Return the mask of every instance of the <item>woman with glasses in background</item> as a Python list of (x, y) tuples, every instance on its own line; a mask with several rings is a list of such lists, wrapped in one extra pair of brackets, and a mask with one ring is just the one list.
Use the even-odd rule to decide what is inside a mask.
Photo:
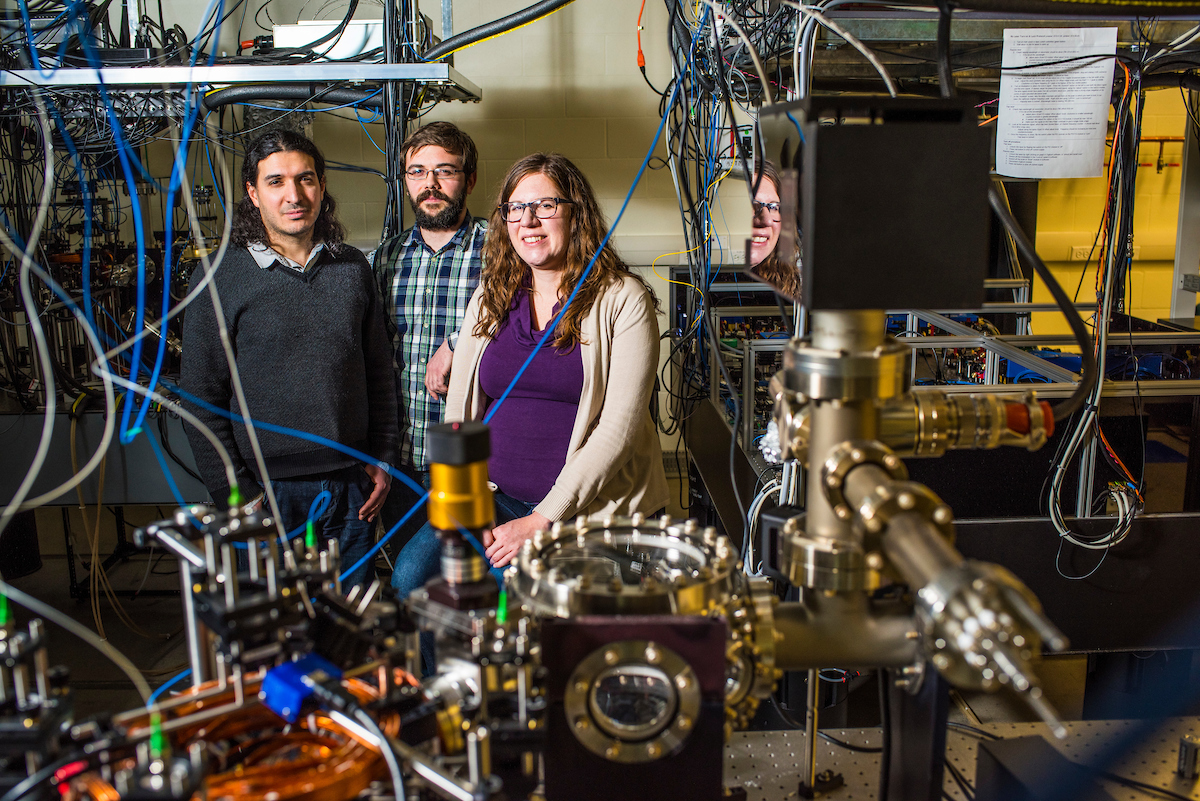
[[(446, 404), (446, 421), (483, 420), (495, 408), (488, 422), (491, 432), (490, 478), (496, 485), (497, 526), (483, 542), (493, 567), (508, 564), (525, 541), (554, 522), (598, 513), (651, 515), (665, 510), (668, 494), (659, 439), (649, 408), (659, 355), (658, 301), (644, 281), (629, 270), (610, 244), (600, 247), (608, 227), (588, 181), (575, 165), (561, 155), (538, 153), (520, 160), (509, 169), (489, 224), (481, 282), (468, 307), (456, 349)], [(400, 553), (392, 583), (403, 596), (438, 574), (438, 544), (431, 529), (424, 529)], [(538, 343), (577, 287), (578, 291), (541, 349)], [(537, 354), (510, 391), (512, 380), (533, 351)], [(584, 272), (594, 255), (596, 260), (585, 279)]]
[(753, 216), (749, 260), (755, 274), (793, 300), (800, 300), (802, 293), (802, 281), (799, 269), (800, 261), (799, 240), (792, 258), (784, 260), (776, 251), (782, 227), (779, 172), (771, 162), (763, 162), (760, 166), (760, 171), (755, 177), (757, 192), (752, 202)]

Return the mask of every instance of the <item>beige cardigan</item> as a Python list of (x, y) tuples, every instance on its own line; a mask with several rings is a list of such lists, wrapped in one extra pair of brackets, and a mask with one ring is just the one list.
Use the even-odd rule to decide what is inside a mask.
[[(534, 510), (553, 521), (570, 519), (579, 514), (652, 514), (667, 506), (668, 493), (659, 438), (649, 407), (659, 355), (658, 322), (650, 295), (636, 278), (624, 277), (610, 285), (581, 322), (584, 383), (564, 466), (550, 491)], [(473, 334), (479, 313), (480, 295), (478, 289), (468, 305), (455, 351), (446, 405), (446, 422), (483, 419), (486, 400), (479, 385), (479, 364), (490, 340)]]

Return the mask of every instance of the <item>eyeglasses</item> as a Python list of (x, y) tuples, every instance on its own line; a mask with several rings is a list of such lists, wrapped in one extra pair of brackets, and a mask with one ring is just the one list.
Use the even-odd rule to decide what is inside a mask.
[(764, 210), (770, 213), (770, 219), (773, 221), (779, 221), (781, 204), (778, 202), (766, 202), (752, 201), (753, 212), (756, 217), (762, 214)]
[(445, 167), (439, 167), (432, 169), (427, 169), (420, 167), (414, 167), (405, 171), (405, 174), (408, 179), (415, 181), (421, 181), (431, 174), (438, 180), (448, 180), (466, 171), (461, 169)]
[(527, 208), (531, 210), (538, 219), (546, 219), (554, 217), (557, 211), (558, 205), (563, 203), (570, 204), (574, 202), (565, 198), (547, 197), (523, 203), (518, 202), (503, 203), (498, 206), (508, 223), (519, 223), (524, 217), (524, 213)]

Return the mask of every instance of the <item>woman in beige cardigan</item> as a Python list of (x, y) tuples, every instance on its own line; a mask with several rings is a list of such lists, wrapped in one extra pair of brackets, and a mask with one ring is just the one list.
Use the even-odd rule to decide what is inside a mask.
[[(506, 565), (536, 530), (582, 514), (657, 514), (665, 508), (668, 495), (658, 435), (649, 410), (659, 351), (657, 301), (645, 283), (628, 269), (609, 244), (599, 250), (607, 226), (588, 181), (573, 163), (560, 155), (538, 153), (520, 160), (509, 170), (490, 221), (480, 286), (470, 302), (455, 350), (445, 421), (486, 420), (492, 431), (491, 480), (496, 483), (497, 527), (485, 534), (484, 543), (493, 566)], [(402, 598), (437, 574), (439, 550), (434, 533), (427, 526), (401, 552), (392, 581)], [(582, 285), (543, 347), (536, 346), (582, 278)], [(535, 350), (536, 354), (514, 385), (512, 380)], [(583, 279), (585, 268), (599, 249), (590, 273)]]

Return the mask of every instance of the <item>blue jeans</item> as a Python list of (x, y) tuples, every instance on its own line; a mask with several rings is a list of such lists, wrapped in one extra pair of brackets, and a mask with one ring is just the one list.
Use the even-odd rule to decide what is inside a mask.
[[(393, 478), (390, 491), (379, 514), (380, 519), (385, 536), (420, 499), (420, 495), (403, 481)], [(420, 509), (416, 510), (391, 538), (388, 548), (389, 553), (394, 553), (405, 546), (428, 520), (426, 506), (422, 505)], [(396, 469), (427, 490), (429, 486), (429, 472), (417, 470), (405, 464)]]
[[(313, 522), (318, 546), (332, 538), (338, 539), (341, 556), (341, 571), (347, 571), (367, 553), (373, 543), (373, 523), (358, 518), (359, 511), (375, 486), (360, 464), (337, 471), (311, 476), (272, 480), (272, 485), (285, 529), (289, 531), (305, 524), (314, 499), (323, 491), (329, 491), (331, 499), (323, 514)], [(344, 591), (354, 584), (363, 584), (368, 574), (369, 562), (364, 562), (342, 581)]]
[[(396, 590), (398, 599), (406, 599), (414, 591), (422, 587), (430, 580), (440, 575), (440, 542), (432, 525), (426, 522), (402, 550), (397, 559), (391, 581), (392, 587)], [(494, 496), (497, 525), (529, 515), (537, 504), (524, 502), (497, 491)], [(425, 675), (432, 675), (434, 671), (434, 645), (432, 635), (424, 631), (421, 635), (421, 651)]]

